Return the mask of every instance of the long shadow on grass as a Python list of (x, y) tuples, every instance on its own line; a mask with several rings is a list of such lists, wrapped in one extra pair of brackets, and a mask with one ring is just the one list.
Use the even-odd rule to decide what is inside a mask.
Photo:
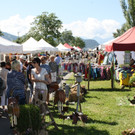
[[(53, 108), (49, 108), (52, 113), (54, 113), (53, 116), (55, 116), (57, 119), (58, 115), (58, 107), (57, 106)], [(76, 109), (72, 107), (68, 106), (68, 114), (70, 112), (71, 113), (76, 111)]]
[[(98, 82), (103, 81), (111, 81), (107, 79), (102, 80), (104, 79), (90, 79), (89, 81), (92, 82), (96, 82), (100, 81)], [(88, 81), (89, 80), (82, 80), (84, 81)]]
[(97, 123), (110, 125), (117, 125), (119, 123), (115, 122), (109, 122), (105, 121), (95, 120), (89, 118), (87, 123)]
[(109, 132), (106, 130), (98, 130), (94, 127), (90, 126), (92, 127), (88, 127), (90, 128), (83, 126), (85, 127), (77, 126), (79, 125), (74, 126), (76, 125), (70, 126), (62, 124), (64, 125), (60, 124), (58, 124), (59, 130), (57, 130), (53, 129), (49, 130), (49, 135), (109, 135)]
[(99, 97), (95, 96), (91, 96), (85, 95), (85, 98), (92, 98), (101, 99)]
[(97, 89), (91, 89), (88, 91), (101, 91), (114, 92), (114, 91), (117, 92), (124, 92), (131, 91), (131, 89), (118, 89), (114, 88), (116, 89), (113, 89), (109, 88), (111, 89), (105, 88), (99, 88)]

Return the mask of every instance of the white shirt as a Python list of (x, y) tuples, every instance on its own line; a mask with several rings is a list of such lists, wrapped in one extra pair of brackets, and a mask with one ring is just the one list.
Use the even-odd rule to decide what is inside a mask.
[(7, 81), (7, 75), (9, 71), (8, 70), (4, 68), (0, 68), (0, 78), (1, 76), (3, 80), (4, 79), (6, 85)]
[[(31, 70), (31, 74), (35, 76), (33, 77), (38, 80), (45, 80), (45, 75), (47, 75), (48, 74), (45, 68), (41, 68), (41, 72), (38, 74), (36, 74), (36, 69), (35, 68)], [(34, 88), (37, 89), (47, 90), (47, 87), (45, 83), (41, 82), (34, 82)]]
[(9, 71), (8, 70), (4, 68), (0, 68), (0, 75), (5, 81), (6, 83), (7, 79), (7, 75)]
[(20, 71), (22, 72), (23, 67), (23, 63), (20, 61), (19, 60), (20, 64)]

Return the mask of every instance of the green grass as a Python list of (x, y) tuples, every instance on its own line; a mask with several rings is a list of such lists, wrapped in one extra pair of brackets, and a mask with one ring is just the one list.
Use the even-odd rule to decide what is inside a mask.
[[(128, 89), (130, 88), (127, 87), (123, 90), (121, 90), (119, 84), (115, 82), (115, 89), (111, 90), (111, 82), (110, 80), (106, 81), (102, 81), (91, 81), (90, 84), (90, 89), (86, 95), (85, 98), (85, 102), (81, 103), (82, 107), (82, 112), (88, 116), (88, 122), (85, 124), (80, 121), (75, 125), (72, 124), (72, 120), (65, 120), (59, 119), (57, 110), (52, 109), (53, 115), (58, 126), (59, 130), (55, 130), (53, 126), (48, 127), (49, 135), (121, 135), (121, 132), (127, 129), (132, 129), (135, 125), (135, 107), (130, 105), (129, 100), (128, 102), (127, 97), (128, 95), (131, 99), (134, 96), (135, 92), (135, 88)], [(69, 113), (64, 115), (69, 115), (73, 112), (75, 111), (76, 105), (77, 104), (73, 105), (69, 105)], [(86, 81), (81, 83), (81, 85), (85, 85), (87, 87), (88, 82)], [(68, 81), (69, 84), (73, 84), (73, 81)], [(47, 118), (46, 116), (46, 120), (49, 120), (48, 116)]]

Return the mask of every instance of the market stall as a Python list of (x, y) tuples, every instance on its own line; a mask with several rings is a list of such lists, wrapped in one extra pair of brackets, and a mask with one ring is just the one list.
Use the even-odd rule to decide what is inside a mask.
[(54, 51), (52, 52), (56, 51), (55, 52), (59, 50), (48, 43), (43, 39), (41, 39), (37, 42), (39, 43), (38, 46), (40, 48), (42, 49), (40, 50), (49, 51), (47, 52)]
[(22, 53), (22, 45), (16, 43), (8, 40), (1, 37), (0, 38), (0, 53), (2, 54), (15, 53)]
[(0, 38), (0, 60), (2, 60), (2, 56), (4, 60), (5, 59), (4, 55), (12, 53), (22, 53), (23, 52), (22, 45), (16, 43), (8, 40), (1, 37)]
[(23, 53), (32, 53), (41, 52), (41, 48), (38, 46), (39, 44), (34, 38), (30, 37), (29, 39), (22, 44), (23, 48)]
[(72, 49), (70, 50), (75, 49), (73, 47), (66, 43), (63, 45), (67, 48)]
[(71, 49), (66, 47), (62, 44), (61, 43), (56, 47), (60, 52), (64, 52), (71, 51)]
[[(130, 51), (135, 51), (135, 37), (134, 39), (135, 31), (135, 27), (133, 27), (131, 28), (122, 35), (118, 37), (114, 40), (105, 46), (105, 50), (108, 52), (117, 51), (126, 51), (125, 55), (124, 56), (125, 60), (124, 58), (124, 63), (127, 63), (128, 65), (128, 67), (127, 65), (125, 69), (125, 65), (121, 66), (122, 72), (120, 72), (119, 77), (120, 84), (121, 86), (126, 85), (126, 86), (130, 84), (129, 83), (130, 78), (134, 72), (130, 72), (134, 70), (130, 67), (129, 62), (131, 58), (134, 58), (132, 57), (131, 56)], [(125, 80), (126, 78), (126, 82)]]

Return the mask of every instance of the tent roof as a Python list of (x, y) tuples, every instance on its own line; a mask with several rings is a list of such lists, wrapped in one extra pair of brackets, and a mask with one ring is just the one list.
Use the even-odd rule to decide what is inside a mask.
[(22, 45), (16, 43), (3, 38), (4, 37), (0, 37), (0, 53), (22, 53), (23, 52)]
[(115, 51), (135, 51), (135, 27), (133, 27), (131, 28), (122, 35), (118, 37), (110, 43), (105, 46), (105, 50), (108, 52)]
[(74, 49), (78, 51), (80, 51), (78, 50), (80, 49), (75, 46), (73, 46)]
[[(98, 49), (102, 49), (105, 50), (105, 46), (109, 44), (115, 40), (117, 39), (115, 38), (113, 39), (99, 45), (98, 48)], [(96, 46), (95, 50), (97, 48)]]
[(54, 47), (47, 42), (43, 39), (41, 39), (37, 42), (39, 43), (39, 47), (42, 49), (45, 49), (45, 51), (57, 51), (57, 48)]
[(65, 42), (64, 46), (70, 49), (73, 49), (73, 47), (66, 43)]
[(61, 43), (55, 48), (58, 48), (59, 51), (70, 51), (72, 50), (66, 47), (62, 44)]
[(78, 49), (81, 50), (83, 50), (81, 48), (77, 46)]
[(38, 46), (38, 42), (33, 38), (31, 37), (21, 45), (23, 45), (23, 52), (28, 53), (36, 52), (40, 52), (41, 50), (40, 46), (39, 48)]

